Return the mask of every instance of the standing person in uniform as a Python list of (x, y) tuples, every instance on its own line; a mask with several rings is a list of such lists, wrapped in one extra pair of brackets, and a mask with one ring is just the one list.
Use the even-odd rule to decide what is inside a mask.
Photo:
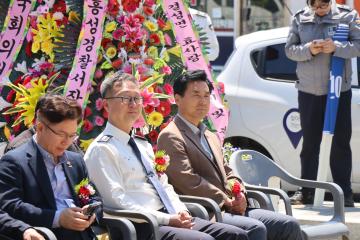
[[(336, 5), (335, 0), (307, 0), (308, 6), (298, 12), (294, 16), (285, 48), (287, 57), (297, 62), (297, 75), (299, 79), (296, 85), (298, 89), (298, 100), (303, 138), (303, 146), (300, 154), (301, 162), (301, 178), (305, 179), (316, 180), (318, 168), (320, 147), (322, 135), (330, 74), (330, 67), (332, 55), (345, 59), (344, 71), (335, 130), (331, 148), (330, 165), (333, 179), (343, 190), (345, 198), (345, 206), (354, 207), (351, 184), (352, 156), (350, 142), (352, 130), (351, 123), (351, 77), (352, 73), (351, 64), (351, 58), (360, 56), (360, 26), (357, 12), (346, 6)], [(314, 194), (314, 189), (303, 188), (295, 193), (291, 198), (292, 204), (307, 204), (313, 202)], [(333, 41), (332, 38), (339, 23), (349, 25), (349, 34), (348, 41), (343, 42)]]
[[(131, 134), (132, 126), (141, 114), (143, 100), (137, 80), (130, 74), (117, 72), (102, 82), (100, 91), (104, 101), (104, 106), (109, 115), (108, 121), (105, 129), (90, 145), (85, 154), (85, 161), (92, 179), (97, 186), (103, 198), (105, 205), (114, 208), (134, 210), (148, 213), (154, 216), (160, 225), (159, 230), (162, 240), (172, 239), (185, 240), (215, 240), (237, 240), (248, 239), (247, 233), (242, 229), (222, 223), (214, 223), (198, 218), (192, 218), (184, 204), (180, 200), (173, 188), (168, 182), (165, 174), (159, 176), (154, 171), (154, 154), (151, 145), (143, 138), (136, 137)], [(134, 223), (139, 239), (151, 239), (151, 233), (147, 225)]]

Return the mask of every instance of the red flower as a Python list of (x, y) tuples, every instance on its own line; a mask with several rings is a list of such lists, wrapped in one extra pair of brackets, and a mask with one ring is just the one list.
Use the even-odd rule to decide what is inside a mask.
[(26, 76), (22, 83), (22, 85), (27, 85), (32, 79), (32, 77), (30, 76)]
[(29, 42), (28, 42), (27, 46), (26, 44), (25, 52), (28, 57), (31, 57), (32, 55), (32, 51), (31, 50), (33, 42), (31, 41)]
[(90, 192), (89, 189), (84, 186), (82, 186), (81, 188), (80, 186), (79, 193), (79, 194), (84, 196), (89, 197), (90, 196)]
[(109, 14), (110, 15), (114, 17), (117, 16), (117, 15), (119, 11), (119, 6), (120, 8), (118, 1), (116, 0), (109, 0), (107, 7), (107, 11)]
[(145, 14), (145, 15), (150, 16), (152, 16), (154, 13), (154, 11), (151, 7), (145, 6), (144, 5), (143, 10)]
[(146, 114), (149, 114), (154, 111), (154, 107), (150, 105), (146, 105), (148, 106), (144, 107), (144, 110)]
[(86, 107), (84, 113), (84, 118), (88, 118), (92, 113), (92, 109), (91, 111), (90, 107)]
[(132, 13), (133, 12), (139, 7), (140, 1), (141, 0), (122, 0), (122, 4), (124, 11)]
[(146, 58), (144, 61), (144, 65), (145, 64), (149, 66), (152, 66), (154, 64), (154, 60), (150, 58)]
[(159, 45), (161, 43), (160, 40), (160, 36), (159, 38), (158, 34), (155, 33), (151, 33), (149, 39), (151, 44), (155, 45)]
[(55, 12), (61, 12), (65, 14), (66, 12), (66, 4), (64, 0), (58, 0), (53, 6), (53, 7), (52, 11)]
[(101, 44), (104, 49), (106, 49), (109, 43), (110, 45), (112, 43), (111, 39), (107, 38), (103, 38)]
[(220, 94), (224, 94), (225, 92), (225, 87), (223, 82), (218, 82), (217, 85), (218, 85), (218, 89)]
[(83, 128), (86, 133), (90, 132), (93, 128), (93, 124), (89, 121), (88, 120), (84, 120), (83, 123)]
[(173, 94), (173, 87), (169, 84), (167, 83), (163, 85), (163, 88), (166, 94), (171, 95)]
[(144, 3), (145, 6), (152, 7), (155, 3), (155, 1), (153, 0), (145, 0)]
[(113, 68), (118, 69), (120, 68), (122, 64), (122, 60), (119, 58), (114, 61), (112, 63)]
[(112, 34), (114, 39), (117, 40), (121, 40), (122, 36), (126, 35), (125, 34), (125, 32), (121, 29), (116, 29)]
[[(13, 103), (14, 99), (16, 92), (14, 90), (10, 90), (6, 98), (6, 101), (11, 103), (12, 101)], [(4, 116), (6, 116), (5, 114)]]
[(165, 159), (161, 157), (162, 158), (157, 158), (155, 159), (155, 163), (159, 164), (160, 165), (164, 165), (166, 163)]
[(241, 186), (239, 182), (235, 180), (234, 179), (233, 185), (231, 187), (231, 191), (233, 195), (233, 196), (237, 197), (241, 192)]
[(151, 142), (152, 142), (156, 143), (157, 141), (158, 136), (158, 132), (155, 130), (153, 130), (149, 132), (148, 137), (150, 138)]
[(160, 103), (159, 105), (156, 109), (157, 111), (163, 115), (163, 117), (167, 117), (171, 112), (171, 104), (166, 100), (164, 101), (160, 101)]
[(134, 17), (135, 18), (139, 20), (137, 21), (141, 24), (145, 21), (145, 17), (143, 15), (139, 14), (135, 14)]
[(166, 23), (162, 18), (158, 18), (157, 20), (158, 26), (162, 29), (166, 27)]

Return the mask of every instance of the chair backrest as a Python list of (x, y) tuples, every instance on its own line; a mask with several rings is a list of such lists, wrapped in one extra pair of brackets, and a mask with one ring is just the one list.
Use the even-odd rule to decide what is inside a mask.
[(287, 178), (287, 174), (284, 169), (283, 169), (272, 160), (259, 152), (251, 150), (238, 150), (232, 154), (229, 163), (230, 166), (236, 175), (240, 176), (246, 183), (254, 185), (268, 186), (268, 182), (271, 177), (279, 177), (285, 179)]

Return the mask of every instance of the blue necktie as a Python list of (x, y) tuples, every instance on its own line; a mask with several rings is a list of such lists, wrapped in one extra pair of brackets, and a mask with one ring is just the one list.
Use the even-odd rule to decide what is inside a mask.
[(128, 142), (137, 157), (141, 162), (144, 168), (148, 178), (150, 182), (154, 187), (158, 194), (162, 202), (169, 214), (176, 214), (176, 211), (172, 204), (168, 195), (162, 186), (158, 178), (157, 174), (154, 173), (154, 169), (151, 167), (150, 163), (143, 158), (142, 157), (140, 151), (137, 146), (133, 138), (131, 136)]

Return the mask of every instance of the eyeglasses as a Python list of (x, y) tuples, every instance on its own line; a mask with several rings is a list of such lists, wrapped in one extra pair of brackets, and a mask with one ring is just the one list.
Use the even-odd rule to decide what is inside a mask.
[(63, 139), (71, 139), (73, 142), (78, 136), (78, 134), (72, 134), (70, 135), (64, 132), (58, 132), (53, 129), (47, 124), (43, 121), (41, 121), (50, 131), (59, 137)]
[(143, 103), (143, 99), (142, 97), (138, 97), (122, 96), (115, 96), (111, 97), (107, 97), (103, 99), (120, 99), (121, 103), (128, 104), (132, 103), (133, 101), (136, 104), (141, 104)]
[(315, 11), (319, 9), (322, 10), (323, 10), (327, 9), (329, 5), (329, 3), (325, 3), (321, 4), (317, 6), (311, 6), (311, 9)]

